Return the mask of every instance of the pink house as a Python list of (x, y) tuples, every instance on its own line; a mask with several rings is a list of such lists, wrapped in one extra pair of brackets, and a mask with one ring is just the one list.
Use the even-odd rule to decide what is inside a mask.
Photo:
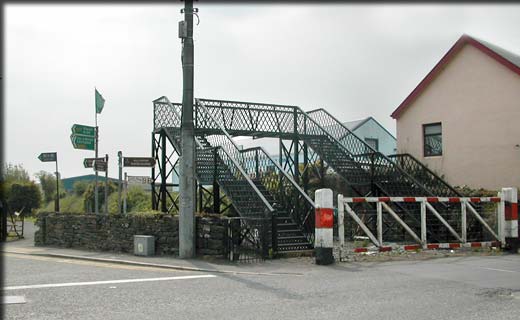
[(520, 56), (491, 44), (464, 34), (451, 48), (410, 94), (391, 115), (397, 122), (397, 145), (398, 153), (409, 153), (446, 179), (452, 185), (467, 185), (473, 188), (483, 188), (497, 190), (503, 187), (520, 187)]

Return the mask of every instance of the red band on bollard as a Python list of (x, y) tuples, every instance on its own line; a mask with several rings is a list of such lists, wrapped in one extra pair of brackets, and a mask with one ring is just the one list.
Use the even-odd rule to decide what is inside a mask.
[(316, 208), (315, 213), (315, 227), (318, 228), (333, 228), (333, 223), (334, 219), (333, 214), (333, 209), (331, 208)]
[(505, 208), (505, 220), (517, 220), (518, 218), (518, 204), (516, 203), (507, 203), (506, 201)]

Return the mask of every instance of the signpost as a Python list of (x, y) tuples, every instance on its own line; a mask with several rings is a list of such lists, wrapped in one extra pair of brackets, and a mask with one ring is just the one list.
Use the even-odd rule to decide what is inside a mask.
[(127, 197), (128, 189), (127, 178), (127, 174), (125, 171), (124, 176), (124, 189), (123, 206), (123, 213), (126, 214), (127, 212)]
[(107, 153), (105, 156), (105, 188), (104, 192), (105, 200), (105, 214), (109, 215), (108, 214), (108, 162), (109, 158)]
[(123, 160), (123, 166), (126, 167), (154, 167), (155, 165), (155, 159), (151, 157), (124, 157)]
[[(146, 168), (155, 166), (155, 159), (152, 157), (123, 157), (121, 151), (118, 152), (119, 162), (119, 179), (121, 182), (122, 170), (123, 167), (139, 167)], [(123, 211), (126, 215), (127, 204), (126, 206), (127, 188), (129, 183), (137, 183), (141, 184), (152, 183), (152, 178), (145, 176), (128, 176), (125, 171), (124, 186)], [(118, 202), (121, 203), (121, 201)]]
[[(72, 144), (75, 149), (92, 150), (95, 152), (95, 158), (86, 158), (83, 163), (85, 168), (89, 168), (94, 167), (95, 171), (95, 213), (98, 214), (98, 174), (99, 168), (103, 168), (104, 165), (98, 164), (98, 168), (95, 168), (94, 162), (98, 159), (98, 151), (99, 129), (97, 123), (97, 114), (102, 112), (104, 106), (105, 100), (95, 87), (95, 127), (78, 124), (74, 124), (71, 129), (72, 133), (70, 137)], [(108, 154), (105, 158), (108, 163)], [(105, 205), (105, 211), (107, 214), (106, 203)], [(105, 187), (105, 198), (107, 191)], [(107, 169), (105, 165), (105, 173)]]
[(56, 164), (56, 173), (55, 171), (56, 177), (56, 194), (55, 207), (55, 211), (58, 212), (60, 211), (59, 198), (59, 174), (58, 167), (57, 152), (49, 152), (47, 153), (41, 153), (38, 157), (39, 160), (43, 162), (55, 162)]
[(118, 151), (118, 174), (119, 172), (118, 179), (118, 213), (122, 213), (122, 204), (121, 200), (122, 186), (122, 171), (123, 165), (122, 160), (123, 156), (122, 155), (122, 151)]

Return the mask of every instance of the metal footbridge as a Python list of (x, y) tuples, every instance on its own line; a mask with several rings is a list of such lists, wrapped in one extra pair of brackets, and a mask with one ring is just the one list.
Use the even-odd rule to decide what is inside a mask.
[[(222, 213), (228, 211), (243, 218), (258, 219), (271, 219), (272, 227), (268, 230), (270, 247), (274, 252), (312, 249), (314, 229), (314, 203), (311, 197), (313, 188), (326, 187), (326, 176), (333, 173), (348, 190), (347, 194), (354, 196), (461, 196), (456, 190), (410, 155), (403, 154), (388, 157), (375, 150), (354, 134), (332, 115), (322, 109), (306, 112), (297, 106), (203, 99), (195, 99), (194, 114), (196, 152), (196, 176), (198, 188), (197, 209), (201, 212)], [(152, 154), (158, 166), (152, 169), (152, 204), (154, 209), (166, 212), (177, 212), (179, 195), (173, 190), (178, 184), (171, 178), (177, 174), (180, 148), (181, 104), (171, 102), (164, 96), (153, 101), (154, 107), (154, 129), (152, 135)], [(237, 136), (279, 139), (280, 155), (276, 160), (261, 147), (240, 149), (232, 139)], [(420, 228), (419, 214), (415, 204), (394, 204), (393, 210), (410, 226)], [(450, 232), (441, 223), (428, 225), (428, 236), (433, 242), (450, 240)], [(387, 219), (385, 239), (406, 240), (406, 232), (394, 221)], [(449, 204), (440, 203), (434, 205), (446, 221), (458, 221), (455, 211), (451, 210)], [(374, 208), (365, 202), (366, 224), (375, 228)]]

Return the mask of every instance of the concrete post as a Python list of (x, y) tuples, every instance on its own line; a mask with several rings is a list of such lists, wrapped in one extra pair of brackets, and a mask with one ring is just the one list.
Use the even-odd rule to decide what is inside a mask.
[(326, 265), (334, 263), (333, 250), (333, 193), (331, 189), (318, 189), (315, 194), (315, 207), (316, 205), (315, 214), (315, 254), (316, 264), (321, 265)]
[(377, 202), (376, 206), (377, 210), (377, 235), (379, 244), (382, 248), (383, 244), (383, 225), (382, 212), (383, 214), (382, 206), (381, 202)]
[(466, 208), (467, 206), (466, 201), (461, 201), (461, 236), (464, 244), (465, 243), (467, 242), (467, 212)]
[(421, 213), (420, 212), (421, 222), (421, 240), (422, 248), (425, 249), (427, 248), (427, 230), (426, 211), (426, 205), (425, 201), (421, 201), (420, 203), (420, 207)]
[(193, 4), (193, 0), (185, 0), (184, 17), (184, 21), (186, 25), (186, 34), (184, 34), (184, 30), (180, 30), (183, 44), (182, 55), (183, 81), (183, 96), (181, 122), (181, 145), (182, 155), (180, 164), (180, 191), (179, 236), (179, 258), (193, 258), (195, 255), (195, 211), (196, 193), (195, 160), (194, 123), (193, 119), (194, 79), (194, 54), (193, 31), (193, 17), (194, 11)]
[(344, 253), (345, 239), (344, 216), (344, 210), (343, 195), (339, 194), (341, 195), (338, 195), (338, 235), (340, 244), (339, 255), (339, 259), (341, 262), (343, 251)]

